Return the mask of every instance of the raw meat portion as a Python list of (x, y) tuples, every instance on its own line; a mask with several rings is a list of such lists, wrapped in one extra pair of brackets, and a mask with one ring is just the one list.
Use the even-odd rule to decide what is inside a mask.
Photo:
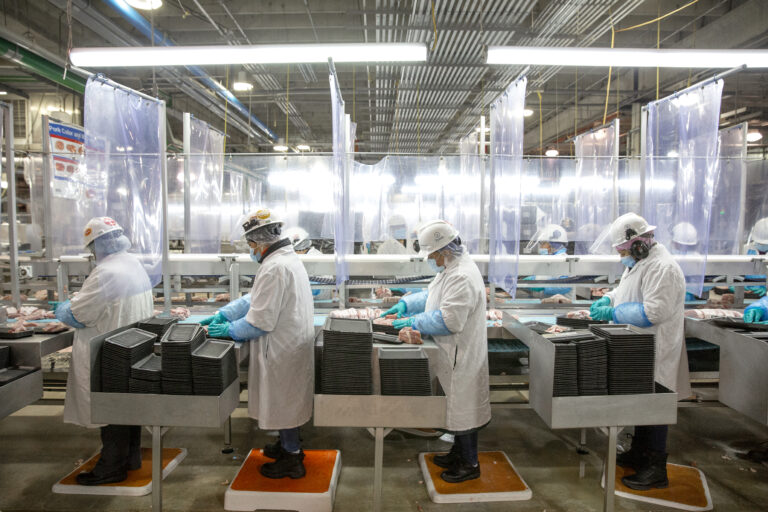
[(69, 328), (68, 326), (60, 322), (52, 322), (43, 324), (29, 323), (25, 324), (25, 328), (43, 328), (43, 332), (51, 334), (67, 331)]
[(686, 310), (684, 314), (687, 317), (692, 318), (707, 319), (720, 317), (733, 318), (739, 319), (743, 318), (743, 313), (739, 311), (723, 309), (694, 309), (692, 310)]
[(363, 299), (358, 297), (350, 297), (346, 300), (350, 303), (359, 303), (363, 302)]
[(20, 332), (27, 330), (34, 327), (34, 325), (26, 322), (19, 319), (13, 324), (9, 327), (9, 331), (13, 333)]
[(373, 320), (373, 324), (379, 325), (392, 326), (394, 321), (394, 319), (388, 317), (393, 316), (397, 316), (395, 315), (388, 315), (387, 317), (383, 318), (377, 318)]
[(502, 318), (502, 311), (496, 309), (486, 310), (486, 319), (489, 320), (501, 320)]
[(591, 295), (594, 297), (601, 297), (603, 296), (610, 291), (610, 288), (591, 288)]
[(8, 318), (16, 318), (21, 322), (55, 318), (55, 314), (51, 311), (31, 306), (24, 306), (19, 310), (12, 307), (7, 308)]
[(334, 310), (329, 313), (330, 318), (366, 319), (377, 319), (382, 314), (384, 310), (377, 308), (348, 308), (350, 309)]
[(591, 320), (590, 311), (588, 310), (578, 310), (576, 311), (571, 311), (566, 314), (566, 317), (569, 318), (585, 320)]
[(546, 329), (547, 334), (548, 333), (562, 333), (571, 330), (566, 327), (561, 326), (557, 325), (552, 325), (550, 328)]
[(386, 297), (391, 297), (392, 293), (391, 289), (382, 287), (380, 287), (375, 290), (376, 297), (380, 299), (382, 299)]
[[(2, 300), (5, 301), (12, 301), (13, 299), (12, 295), (10, 294), (2, 296)], [(22, 301), (26, 301), (28, 300), (28, 296), (24, 294), (20, 294), (20, 300)]]
[(401, 299), (400, 297), (394, 296), (390, 296), (386, 297), (382, 297), (382, 303), (387, 304), (394, 304), (398, 303)]
[[(35, 300), (43, 301), (47, 301), (48, 299), (48, 291), (46, 290), (39, 290), (35, 292), (34, 297)], [(58, 293), (54, 291), (53, 294), (53, 300), (58, 300)]]
[(384, 316), (386, 317), (384, 318), (388, 319), (393, 319), (391, 320), (397, 319), (397, 314), (392, 314)]
[(223, 293), (215, 295), (214, 300), (217, 302), (229, 302), (230, 300), (230, 294), (228, 293)]
[(566, 297), (560, 294), (557, 294), (550, 297), (545, 298), (541, 299), (541, 303), (545, 303), (566, 304), (570, 304), (572, 301)]
[(399, 331), (398, 338), (405, 343), (418, 345), (423, 344), (420, 332), (412, 329), (411, 327), (405, 327)]
[(175, 307), (170, 310), (170, 312), (171, 316), (176, 317), (182, 319), (187, 319), (190, 315), (190, 311), (185, 307)]

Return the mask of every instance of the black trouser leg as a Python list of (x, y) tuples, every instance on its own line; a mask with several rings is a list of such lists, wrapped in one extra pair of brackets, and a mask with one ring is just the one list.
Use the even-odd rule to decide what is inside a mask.
[(131, 470), (140, 469), (142, 461), (141, 452), (141, 426), (129, 426), (129, 452), (127, 469)]
[(102, 442), (101, 457), (93, 471), (95, 474), (102, 475), (118, 471), (124, 470), (128, 461), (130, 450), (130, 431), (131, 427), (122, 425), (108, 425), (101, 428), (101, 438)]
[(472, 466), (476, 466), (478, 463), (478, 432), (477, 431), (467, 434), (455, 436), (456, 441), (459, 443), (463, 459)]
[(635, 434), (633, 438), (632, 445), (633, 449), (637, 447), (643, 451), (650, 451), (658, 453), (666, 453), (666, 447), (668, 432), (668, 425), (655, 425), (653, 426), (641, 426), (635, 427)]

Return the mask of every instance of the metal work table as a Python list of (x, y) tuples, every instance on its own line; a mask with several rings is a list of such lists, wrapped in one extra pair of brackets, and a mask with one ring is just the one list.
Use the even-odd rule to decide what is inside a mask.
[(709, 322), (692, 318), (685, 318), (685, 330), (686, 336), (696, 337), (720, 347), (719, 362), (719, 402), (755, 420), (764, 425), (768, 425), (768, 354), (768, 341), (757, 339), (745, 333), (741, 333), (736, 330), (717, 326)]
[(529, 399), (532, 407), (551, 429), (599, 427), (607, 427), (609, 432), (606, 457), (604, 500), (604, 511), (610, 512), (614, 511), (614, 502), (617, 436), (619, 428), (626, 426), (675, 424), (677, 420), (677, 394), (664, 388), (657, 383), (657, 392), (653, 394), (562, 397), (552, 397), (555, 354), (555, 346), (543, 336), (532, 331), (513, 318), (508, 313), (504, 313), (503, 320), (504, 328), (508, 330), (529, 347), (530, 382), (529, 389)]
[(162, 512), (162, 427), (200, 427), (217, 428), (223, 426), (238, 405), (240, 390), (239, 380), (234, 381), (220, 396), (174, 395), (116, 393), (101, 393), (101, 353), (104, 340), (108, 337), (136, 326), (134, 323), (97, 337), (91, 340), (91, 421), (98, 424), (138, 425), (151, 427), (152, 435), (152, 509), (156, 512)]

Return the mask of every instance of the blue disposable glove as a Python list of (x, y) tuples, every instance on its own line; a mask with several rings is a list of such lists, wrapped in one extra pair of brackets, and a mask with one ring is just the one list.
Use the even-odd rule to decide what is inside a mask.
[(57, 308), (63, 303), (59, 301), (48, 301), (48, 303), (51, 307), (51, 311), (55, 313)]
[(208, 333), (209, 337), (220, 338), (230, 338), (230, 332), (229, 334), (230, 326), (230, 322), (225, 322), (223, 323), (215, 323), (211, 325), (208, 329)]
[(220, 324), (229, 322), (227, 319), (222, 313), (218, 312), (213, 315), (206, 318), (201, 321), (200, 324), (203, 325)]
[(763, 321), (763, 310), (759, 308), (749, 308), (745, 310), (743, 318), (744, 322), (749, 323), (757, 323)]
[(762, 286), (746, 286), (745, 290), (750, 292), (758, 296), (758, 297), (762, 297), (766, 295), (766, 287)]
[(380, 319), (388, 315), (396, 314), (399, 319), (407, 312), (407, 307), (406, 303), (401, 300), (396, 304), (385, 312), (381, 314)]
[(610, 306), (602, 306), (594, 307), (590, 309), (590, 315), (593, 320), (602, 321), (609, 321), (613, 320), (613, 316), (614, 308)]
[(603, 296), (592, 304), (590, 308), (590, 316), (595, 319), (594, 315), (596, 310), (600, 307), (609, 306), (611, 302), (610, 298), (606, 296)]
[(393, 327), (398, 330), (407, 327), (411, 327), (413, 324), (413, 317), (407, 317), (409, 318), (398, 319), (400, 320), (395, 320), (393, 323)]

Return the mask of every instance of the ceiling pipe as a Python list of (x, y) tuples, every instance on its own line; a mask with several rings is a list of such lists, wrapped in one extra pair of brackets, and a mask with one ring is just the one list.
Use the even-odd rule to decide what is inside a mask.
[(0, 57), (13, 61), (26, 71), (33, 73), (48, 80), (80, 94), (84, 94), (86, 80), (74, 73), (68, 73), (65, 79), (63, 68), (16, 44), (0, 36)]
[[(215, 93), (226, 101), (239, 112), (247, 118), (271, 141), (275, 141), (278, 137), (261, 120), (250, 112), (248, 108), (239, 101), (231, 92), (198, 66), (186, 66), (186, 68), (204, 84), (211, 88)], [(151, 26), (150, 22), (122, 0), (102, 0), (145, 36), (152, 40), (154, 44), (165, 46), (176, 46), (167, 36)]]

